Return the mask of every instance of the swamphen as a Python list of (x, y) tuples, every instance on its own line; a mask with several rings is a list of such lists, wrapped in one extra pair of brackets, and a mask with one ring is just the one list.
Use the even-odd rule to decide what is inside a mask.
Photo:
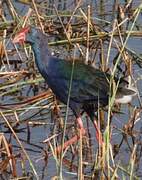
[[(72, 110), (77, 119), (80, 128), (83, 134), (85, 133), (81, 119), (81, 110), (85, 111), (89, 116), (92, 121), (94, 122), (95, 112), (98, 108), (98, 104), (101, 106), (105, 106), (108, 104), (108, 100), (110, 95), (110, 86), (109, 81), (111, 76), (107, 73), (105, 73), (100, 70), (94, 68), (79, 61), (75, 61), (70, 95), (69, 106)], [(22, 29), (15, 37), (13, 40), (14, 43), (20, 43), (25, 42), (30, 44), (34, 53), (35, 61), (39, 71), (45, 80), (48, 84), (48, 85), (59, 100), (65, 104), (67, 104), (68, 97), (69, 91), (69, 86), (71, 78), (72, 68), (72, 62), (65, 60), (52, 56), (50, 51), (48, 47), (48, 38), (40, 29), (36, 28), (30, 26)], [(136, 91), (132, 89), (125, 87), (129, 84), (126, 81), (122, 80), (119, 85), (117, 90), (115, 102), (120, 103), (127, 103), (131, 101), (133, 96), (136, 94)], [(67, 141), (65, 146), (69, 145), (78, 139), (76, 136), (71, 142)], [(117, 84), (118, 79), (115, 79)]]

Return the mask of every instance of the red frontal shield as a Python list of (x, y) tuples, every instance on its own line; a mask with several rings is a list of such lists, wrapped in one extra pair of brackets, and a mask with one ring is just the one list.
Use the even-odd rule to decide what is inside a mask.
[(24, 43), (26, 39), (26, 34), (30, 29), (30, 27), (24, 27), (26, 28), (22, 28), (18, 34), (14, 37), (13, 42), (14, 43)]

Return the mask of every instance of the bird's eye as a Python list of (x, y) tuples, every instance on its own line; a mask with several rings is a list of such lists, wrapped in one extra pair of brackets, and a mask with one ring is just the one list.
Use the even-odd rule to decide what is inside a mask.
[(30, 28), (28, 32), (31, 33), (31, 29)]

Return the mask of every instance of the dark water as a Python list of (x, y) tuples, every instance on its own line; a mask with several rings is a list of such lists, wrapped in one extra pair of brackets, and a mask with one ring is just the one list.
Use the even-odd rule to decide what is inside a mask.
[[(28, 109), (24, 109), (20, 108), (16, 111), (18, 115), (21, 125), (17, 128), (20, 129), (20, 133), (17, 133), (18, 136), (31, 159), (40, 179), (48, 180), (55, 176), (57, 176), (58, 168), (55, 158), (52, 156), (48, 158), (48, 162), (44, 160), (45, 151), (49, 151), (49, 145), (43, 143), (44, 139), (51, 137), (55, 132), (59, 133), (58, 127), (55, 127), (55, 123), (51, 117), (50, 105), (53, 105), (52, 100), (46, 98), (38, 101), (32, 105), (27, 105)], [(38, 94), (43, 91), (45, 91), (48, 87), (41, 78), (40, 80), (39, 76), (38, 71), (35, 72), (35, 67), (33, 62), (27, 61), (27, 59), (24, 52), (22, 50), (22, 61), (16, 68), (14, 65), (10, 65), (10, 70), (17, 71), (25, 68), (32, 73), (34, 71), (33, 78), (37, 78), (40, 81), (35, 85), (31, 85), (21, 86), (20, 90), (16, 92), (7, 95), (2, 98), (1, 99), (2, 104), (14, 103), (18, 103), (24, 101), (27, 97), (31, 97)], [(92, 15), (94, 22), (104, 28), (102, 29), (108, 31), (112, 28), (111, 25), (105, 27), (105, 22), (99, 21), (102, 19), (111, 23), (110, 19), (113, 19), (116, 14), (113, 10), (114, 1), (102, 1), (102, 10), (101, 7), (100, 1), (83, 1), (81, 6), (85, 13), (86, 12), (88, 3), (90, 4), (92, 9)], [(121, 108), (122, 114), (118, 114), (113, 117), (111, 126), (115, 128), (112, 129), (111, 145), (121, 144), (120, 143), (123, 137), (120, 131), (132, 116), (132, 111), (133, 113), (135, 107), (140, 108), (140, 104), (137, 97), (132, 101), (131, 107), (127, 105), (123, 105)], [(129, 135), (126, 143), (125, 139), (115, 159), (115, 163), (119, 162), (121, 166), (126, 167), (128, 166), (131, 154), (129, 146), (133, 148), (132, 139)], [(141, 56), (142, 48), (142, 41), (141, 37), (134, 37), (129, 39), (127, 46), (128, 48), (136, 53), (136, 55)], [(88, 160), (88, 162), (94, 162), (98, 146), (96, 142), (95, 133), (94, 127), (93, 127), (91, 122), (89, 122), (89, 130), (91, 134), (90, 141), (91, 139), (93, 153), (91, 155), (91, 160)], [(1, 126), (2, 131), (13, 146), (14, 154), (23, 154), (20, 147), (15, 140), (10, 133), (6, 133), (7, 129), (6, 127)], [(136, 81), (137, 86), (139, 91), (139, 95), (141, 96), (141, 68), (134, 61), (133, 66), (133, 76)], [(12, 1), (14, 7), (19, 16), (24, 16), (32, 4), (23, 4), (16, 1)], [(48, 10), (47, 6), (54, 3), (49, 4), (43, 3), (45, 1), (37, 1), (38, 7), (38, 11), (49, 17), (53, 14), (56, 12), (50, 10), (54, 7), (51, 6)], [(62, 1), (61, 5), (55, 0), (55, 4), (60, 11), (62, 11), (74, 9), (75, 5), (74, 2), (68, 1)], [(71, 56), (68, 52), (63, 46), (59, 46), (55, 47), (54, 46), (50, 48), (54, 53), (61, 57), (69, 57)], [(141, 120), (141, 116), (139, 116), (134, 128), (136, 132), (136, 139), (141, 142), (142, 130)], [(77, 179), (77, 171), (71, 171), (63, 165), (63, 176), (67, 179)], [(141, 155), (135, 169), (135, 174), (141, 178), (142, 176), (142, 162)], [(33, 173), (30, 166), (28, 161), (24, 161), (25, 175), (28, 175)], [(13, 19), (6, 4), (3, 5), (6, 19), (12, 21)], [(27, 123), (24, 122), (25, 120), (35, 122), (39, 122), (46, 124), (38, 126), (29, 125), (27, 129)], [(21, 157), (17, 161), (17, 172), (19, 176), (22, 176), (21, 163)], [(72, 112), (70, 112), (70, 117), (69, 117), (67, 126), (73, 125), (74, 123)], [(116, 55), (116, 50), (112, 49), (110, 57), (110, 66), (112, 61)], [(12, 55), (8, 55), (10, 60), (15, 60), (19, 59), (19, 55), (16, 54)], [(84, 169), (85, 174), (90, 175), (91, 173), (91, 169), (89, 165)], [(15, 116), (12, 112), (8, 117), (10, 121), (15, 121)], [(66, 156), (67, 160), (73, 158), (72, 152), (68, 152)], [(64, 119), (65, 115), (65, 106), (61, 110), (61, 115)], [(142, 16), (140, 14), (137, 23), (141, 27), (141, 23)], [(134, 1), (133, 7), (137, 7), (140, 3), (140, 1)], [(7, 44), (7, 51), (13, 48), (11, 44)], [(39, 108), (44, 105), (49, 105), (43, 111)], [(7, 66), (1, 67), (1, 71), (7, 71)], [(36, 18), (32, 17), (30, 22), (34, 24)], [(75, 157), (74, 163), (78, 167), (77, 157)], [(25, 78), (24, 81), (22, 78), (19, 82), (25, 82), (30, 78)], [(87, 117), (83, 116), (83, 120), (86, 127), (86, 118)], [(6, 91), (10, 92), (11, 87), (6, 87)], [(121, 5), (123, 6), (125, 2), (121, 0)], [(122, 173), (121, 171), (117, 173), (122, 177)], [(28, 136), (30, 133), (30, 139), (27, 143)], [(73, 136), (72, 135), (68, 130), (69, 136)], [(56, 16), (52, 20), (57, 20)], [(14, 86), (15, 88), (17, 84), (15, 82)], [(139, 143), (139, 148), (141, 148), (141, 144)], [(77, 10), (77, 14), (79, 14), (79, 10)], [(107, 53), (107, 49), (103, 50)], [(26, 157), (22, 156), (23, 160)], [(30, 56), (32, 60), (32, 53)], [(94, 55), (93, 52), (90, 56)], [(74, 18), (74, 22), (77, 20)], [(64, 49), (65, 53), (62, 53)], [(97, 54), (96, 57), (100, 57)], [(2, 78), (1, 82), (4, 80)], [(24, 128), (22, 133), (22, 128)], [(138, 154), (140, 151), (138, 149)], [(74, 52), (73, 50), (70, 52)], [(87, 157), (85, 160), (87, 161)]]

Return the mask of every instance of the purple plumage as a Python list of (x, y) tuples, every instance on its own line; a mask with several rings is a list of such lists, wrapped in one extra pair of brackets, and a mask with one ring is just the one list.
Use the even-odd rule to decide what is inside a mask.
[[(24, 29), (15, 37), (13, 41), (14, 43), (21, 42), (26, 42), (31, 44), (35, 57), (36, 64), (39, 71), (52, 90), (59, 100), (65, 104), (67, 104), (68, 97), (69, 93), (69, 88), (71, 77), (72, 71), (73, 69), (73, 74), (71, 88), (69, 106), (72, 110), (76, 117), (79, 117), (80, 113), (84, 111), (90, 116), (91, 120), (94, 120), (95, 112), (98, 108), (98, 104), (101, 106), (106, 106), (108, 103), (108, 99), (110, 95), (110, 88), (109, 81), (111, 76), (107, 73), (105, 73), (88, 65), (86, 65), (79, 61), (75, 61), (74, 66), (72, 62), (68, 61), (52, 56), (49, 50), (48, 45), (48, 40), (46, 35), (42, 33), (38, 28), (29, 27)], [(125, 87), (123, 87), (127, 85), (127, 82), (122, 80), (117, 90), (116, 97), (116, 101), (118, 100), (119, 103), (121, 103), (121, 99), (123, 99), (122, 103), (128, 103), (136, 93), (135, 90)], [(115, 80), (117, 84), (117, 79), (115, 79)]]

